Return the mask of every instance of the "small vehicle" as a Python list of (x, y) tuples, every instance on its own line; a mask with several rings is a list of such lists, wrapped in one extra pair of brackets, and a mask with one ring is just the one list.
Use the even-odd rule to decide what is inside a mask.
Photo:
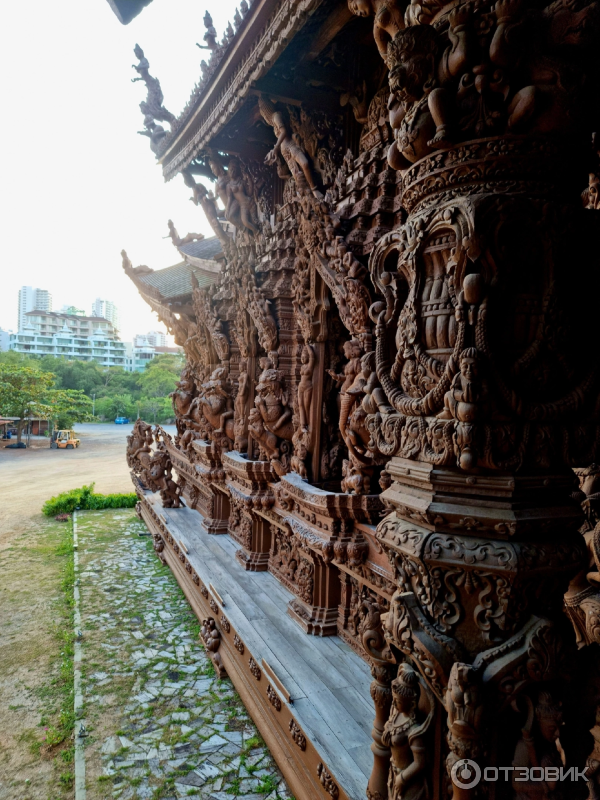
[(130, 420), (126, 417), (117, 417), (115, 420), (115, 424), (129, 424)]
[(52, 434), (50, 445), (50, 449), (73, 449), (80, 446), (80, 440), (75, 436), (75, 432), (72, 430), (55, 430)]
[(16, 442), (16, 443), (5, 445), (5, 449), (24, 449), (28, 446), (23, 442)]

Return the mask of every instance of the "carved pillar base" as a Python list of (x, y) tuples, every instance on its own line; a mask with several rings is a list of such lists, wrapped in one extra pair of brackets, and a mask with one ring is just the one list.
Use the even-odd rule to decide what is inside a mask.
[(330, 636), (337, 635), (337, 624), (338, 608), (323, 608), (309, 605), (296, 598), (291, 600), (287, 607), (287, 614), (294, 619), (306, 633), (316, 636)]
[(251, 533), (251, 540), (250, 549), (241, 549), (236, 552), (236, 558), (239, 562), (246, 570), (255, 572), (266, 571), (268, 570), (269, 559), (272, 537), (269, 523), (263, 518), (253, 515)]
[[(585, 555), (577, 528), (581, 516), (577, 505), (569, 497), (573, 481), (569, 472), (544, 475), (472, 474), (393, 457), (387, 468), (395, 482), (382, 495), (393, 511), (379, 524), (376, 535), (394, 570), (397, 588), (384, 619), (385, 638), (395, 653), (400, 653), (419, 671), (446, 722), (443, 733), (446, 754), (430, 752), (430, 769), (436, 770), (448, 788), (452, 789), (453, 800), (478, 797), (474, 789), (463, 789), (451, 782), (452, 769), (468, 758), (481, 766), (521, 764), (529, 767), (527, 741), (547, 753), (548, 764), (559, 766), (560, 754), (553, 742), (546, 742), (540, 721), (553, 719), (561, 726), (562, 705), (567, 703), (566, 677), (575, 654), (574, 639), (562, 611), (563, 594), (571, 578), (581, 570)], [(493, 728), (500, 733), (491, 753), (490, 734)], [(376, 764), (372, 783), (380, 770)]]

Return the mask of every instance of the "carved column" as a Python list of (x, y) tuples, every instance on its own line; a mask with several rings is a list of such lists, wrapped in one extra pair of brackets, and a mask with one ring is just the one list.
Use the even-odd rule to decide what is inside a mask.
[[(589, 99), (599, 88), (591, 54), (600, 19), (596, 4), (584, 0), (575, 7), (559, 1), (545, 6), (500, 1), (493, 6), (410, 5), (405, 27), (374, 29), (387, 43), (390, 121), (396, 137), (387, 159), (401, 174), (405, 223), (378, 240), (368, 266), (381, 298), (370, 307), (377, 322), (376, 371), (386, 399), (367, 420), (374, 445), (391, 459), (386, 469), (393, 482), (382, 495), (391, 510), (376, 532), (394, 570), (397, 589), (384, 623), (388, 645), (417, 668), (447, 720), (445, 753), (431, 746), (433, 737), (405, 697), (417, 695), (409, 670), (390, 715), (390, 731), (404, 714), (418, 729), (432, 775), (446, 761), (447, 782), (421, 789), (435, 797), (472, 798), (483, 790), (461, 786), (452, 770), (467, 757), (481, 765), (560, 766), (583, 766), (591, 748), (579, 734), (572, 680), (584, 675), (591, 708), (598, 702), (591, 657), (577, 658), (574, 633), (563, 614), (563, 596), (571, 580), (584, 574), (588, 556), (580, 533), (581, 511), (573, 500), (573, 468), (598, 459), (600, 375), (594, 351), (596, 311), (588, 293), (597, 291), (598, 225), (581, 203), (596, 118)], [(422, 750), (395, 751), (393, 734), (389, 800), (410, 794), (408, 776), (421, 774)], [(596, 612), (585, 598), (595, 593), (589, 573), (575, 583), (569, 602), (581, 600), (580, 618)], [(529, 797), (517, 784), (485, 789), (494, 796)], [(376, 759), (370, 786), (383, 786), (383, 762)], [(554, 74), (551, 83), (541, 78), (542, 63)], [(550, 798), (554, 789), (545, 786), (535, 796)], [(574, 743), (565, 757), (559, 738)]]

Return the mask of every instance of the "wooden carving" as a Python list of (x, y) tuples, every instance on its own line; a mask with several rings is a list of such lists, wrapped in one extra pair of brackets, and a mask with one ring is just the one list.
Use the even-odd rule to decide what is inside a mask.
[[(598, 72), (594, 47), (600, 31), (600, 7), (595, 0), (498, 0), (489, 4), (435, 0), (348, 0), (348, 5), (294, 2), (257, 9), (244, 7), (220, 43), (208, 14), (204, 40), (211, 57), (179, 121), (164, 109), (162, 94), (139, 47), (137, 72), (148, 88), (144, 130), (169, 177), (180, 171), (218, 239), (220, 273), (202, 290), (194, 277), (187, 297), (162, 297), (155, 274), (123, 257), (124, 270), (185, 349), (187, 363), (171, 397), (178, 431), (174, 441), (139, 420), (128, 442), (128, 459), (142, 503), (144, 489), (160, 492), (164, 506), (185, 502), (201, 514), (207, 530), (232, 536), (245, 569), (268, 569), (293, 595), (286, 612), (309, 634), (339, 634), (370, 667), (375, 714), (369, 800), (474, 800), (497, 790), (464, 788), (453, 780), (468, 758), (482, 770), (503, 763), (526, 769), (588, 764), (588, 797), (599, 797), (599, 754), (600, 532), (600, 368), (595, 352), (598, 287)], [(571, 786), (514, 779), (497, 797), (568, 797)], [(317, 791), (340, 797), (342, 780), (316, 759)], [(307, 732), (293, 719), (284, 734), (294, 753), (311, 752)], [(203, 627), (203, 638), (218, 656), (220, 637), (213, 617)], [(179, 248), (200, 236), (180, 237), (171, 222), (170, 237)], [(271, 684), (266, 693), (274, 709), (284, 708)], [(162, 529), (154, 549), (163, 558), (167, 532)], [(262, 670), (250, 657), (249, 671), (259, 682)], [(233, 637), (234, 657), (249, 652)], [(213, 191), (195, 180), (198, 175), (213, 182)]]

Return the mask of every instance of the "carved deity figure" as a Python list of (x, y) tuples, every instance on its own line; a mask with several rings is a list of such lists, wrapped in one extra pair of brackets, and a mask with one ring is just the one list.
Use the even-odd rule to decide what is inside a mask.
[(364, 17), (375, 16), (373, 31), (375, 41), (382, 58), (386, 58), (388, 44), (404, 27), (404, 5), (397, 0), (348, 0), (348, 6), (350, 11), (357, 16)]
[(279, 156), (283, 157), (300, 190), (306, 185), (317, 199), (324, 199), (317, 186), (309, 157), (294, 139), (282, 112), (276, 110), (272, 103), (261, 95), (259, 99), (259, 105), (261, 113), (266, 122), (273, 127), (277, 141), (274, 147), (265, 158), (265, 163), (271, 165), (276, 164)]
[(312, 346), (307, 344), (303, 348), (301, 357), (300, 380), (298, 386), (298, 404), (301, 430), (308, 431), (310, 419), (310, 412), (312, 403), (313, 387), (313, 376), (315, 365), (315, 355)]
[(557, 800), (568, 797), (561, 790), (560, 781), (523, 781), (523, 772), (517, 768), (538, 768), (563, 767), (566, 761), (559, 737), (563, 723), (561, 703), (556, 701), (549, 692), (540, 691), (535, 706), (530, 698), (526, 697), (528, 709), (527, 719), (522, 731), (522, 736), (517, 744), (512, 764), (516, 768), (512, 775), (513, 787), (515, 800)]
[(189, 233), (184, 237), (180, 237), (176, 229), (172, 220), (168, 220), (169, 236), (171, 238), (173, 245), (177, 247), (197, 241), (201, 241), (205, 238), (203, 234)]
[(472, 470), (476, 465), (477, 461), (474, 424), (478, 413), (478, 402), (481, 398), (481, 387), (479, 378), (478, 353), (477, 348), (467, 348), (461, 353), (459, 362), (460, 370), (454, 377), (450, 388), (444, 397), (444, 409), (437, 417), (443, 420), (456, 419), (456, 425), (453, 439), (455, 452), (461, 469)]
[(388, 800), (427, 800), (429, 794), (425, 736), (432, 717), (432, 708), (424, 720), (419, 710), (422, 684), (418, 674), (407, 662), (400, 664), (398, 676), (392, 683), (392, 709), (381, 738), (383, 745), (391, 749), (391, 762), (388, 783)]

